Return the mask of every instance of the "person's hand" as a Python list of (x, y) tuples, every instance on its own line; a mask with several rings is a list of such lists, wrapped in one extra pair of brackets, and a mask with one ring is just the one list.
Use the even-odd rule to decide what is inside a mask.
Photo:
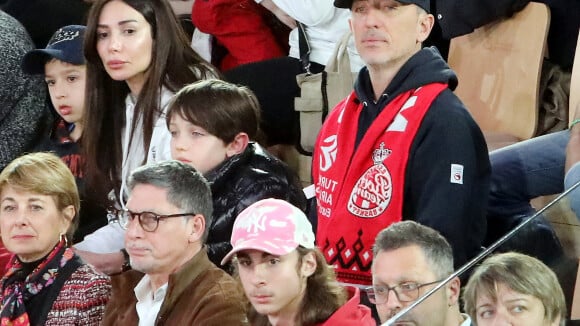
[(570, 122), (569, 133), (569, 140), (567, 145), (566, 152), (565, 171), (567, 172), (576, 164), (580, 161), (580, 103), (578, 103), (575, 109), (574, 120)]
[(570, 121), (571, 125), (575, 121), (580, 119), (580, 102), (578, 103), (577, 104), (575, 110), (574, 116), (572, 121)]
[(92, 265), (99, 271), (106, 274), (111, 275), (121, 273), (124, 261), (124, 256), (120, 251), (116, 252), (101, 254), (87, 251), (79, 250), (75, 249), (75, 253), (79, 256), (86, 262)]
[(293, 29), (297, 27), (297, 24), (295, 20), (283, 11), (279, 9), (273, 13), (278, 19), (279, 20), (291, 29)]
[(271, 12), (277, 17), (279, 21), (283, 23), (290, 28), (293, 29), (297, 27), (297, 23), (296, 23), (295, 19), (290, 16), (276, 5), (272, 0), (263, 0), (260, 4)]
[(575, 132), (580, 132), (580, 102), (576, 104), (576, 109), (574, 112), (574, 117), (570, 123), (570, 132), (574, 131)]

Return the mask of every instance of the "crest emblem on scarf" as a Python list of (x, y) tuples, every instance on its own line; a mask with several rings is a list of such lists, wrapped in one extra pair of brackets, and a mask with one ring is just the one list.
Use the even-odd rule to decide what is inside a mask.
[(351, 193), (347, 207), (348, 211), (357, 216), (363, 218), (375, 218), (385, 211), (390, 202), (392, 194), (392, 181), (390, 173), (383, 162), (392, 152), (390, 149), (385, 149), (383, 141), (378, 149), (374, 149), (372, 157), (374, 164), (363, 173), (356, 183)]

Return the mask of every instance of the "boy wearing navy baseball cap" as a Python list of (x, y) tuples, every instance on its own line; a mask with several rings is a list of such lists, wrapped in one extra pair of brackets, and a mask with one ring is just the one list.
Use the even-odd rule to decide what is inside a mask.
[(84, 198), (83, 173), (83, 162), (78, 143), (83, 131), (83, 117), (85, 106), (85, 94), (86, 68), (83, 49), (84, 36), (86, 27), (81, 25), (69, 25), (61, 28), (55, 32), (45, 48), (32, 50), (25, 54), (22, 63), (22, 70), (28, 74), (43, 74), (49, 91), (52, 106), (58, 115), (49, 133), (35, 151), (51, 151), (63, 159), (75, 177), (82, 199), (82, 206), (79, 226), (73, 240), (77, 242), (83, 239), (85, 235), (91, 233), (106, 223), (106, 211)]
[(82, 126), (81, 119), (84, 109), (86, 69), (83, 51), (83, 45), (85, 26), (77, 25), (64, 26), (56, 31), (45, 48), (30, 51), (23, 57), (22, 68), (25, 73), (32, 74), (44, 74), (50, 95), (51, 102), (55, 110), (65, 123), (70, 132), (70, 137), (75, 143), (82, 133)]

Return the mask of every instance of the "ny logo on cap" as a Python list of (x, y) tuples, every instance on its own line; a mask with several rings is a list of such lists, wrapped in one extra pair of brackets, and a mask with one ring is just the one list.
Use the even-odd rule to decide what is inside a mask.
[(247, 233), (252, 234), (265, 231), (267, 226), (265, 224), (268, 213), (275, 209), (272, 207), (265, 206), (257, 208), (246, 217), (242, 219), (240, 219), (238, 225), (236, 225), (236, 228), (241, 229), (245, 229)]

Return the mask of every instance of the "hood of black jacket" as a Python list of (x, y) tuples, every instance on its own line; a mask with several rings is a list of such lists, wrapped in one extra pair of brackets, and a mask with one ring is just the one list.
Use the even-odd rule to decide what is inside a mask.
[[(449, 88), (453, 91), (456, 87), (458, 83), (457, 77), (439, 53), (435, 47), (427, 47), (420, 50), (414, 55), (404, 64), (384, 91), (382, 92), (383, 96), (378, 102), (387, 102), (402, 93), (432, 83), (447, 83)], [(354, 86), (355, 92), (360, 101), (369, 103), (374, 102), (374, 94), (367, 67), (363, 67), (360, 72)], [(381, 107), (387, 103), (380, 103)]]

